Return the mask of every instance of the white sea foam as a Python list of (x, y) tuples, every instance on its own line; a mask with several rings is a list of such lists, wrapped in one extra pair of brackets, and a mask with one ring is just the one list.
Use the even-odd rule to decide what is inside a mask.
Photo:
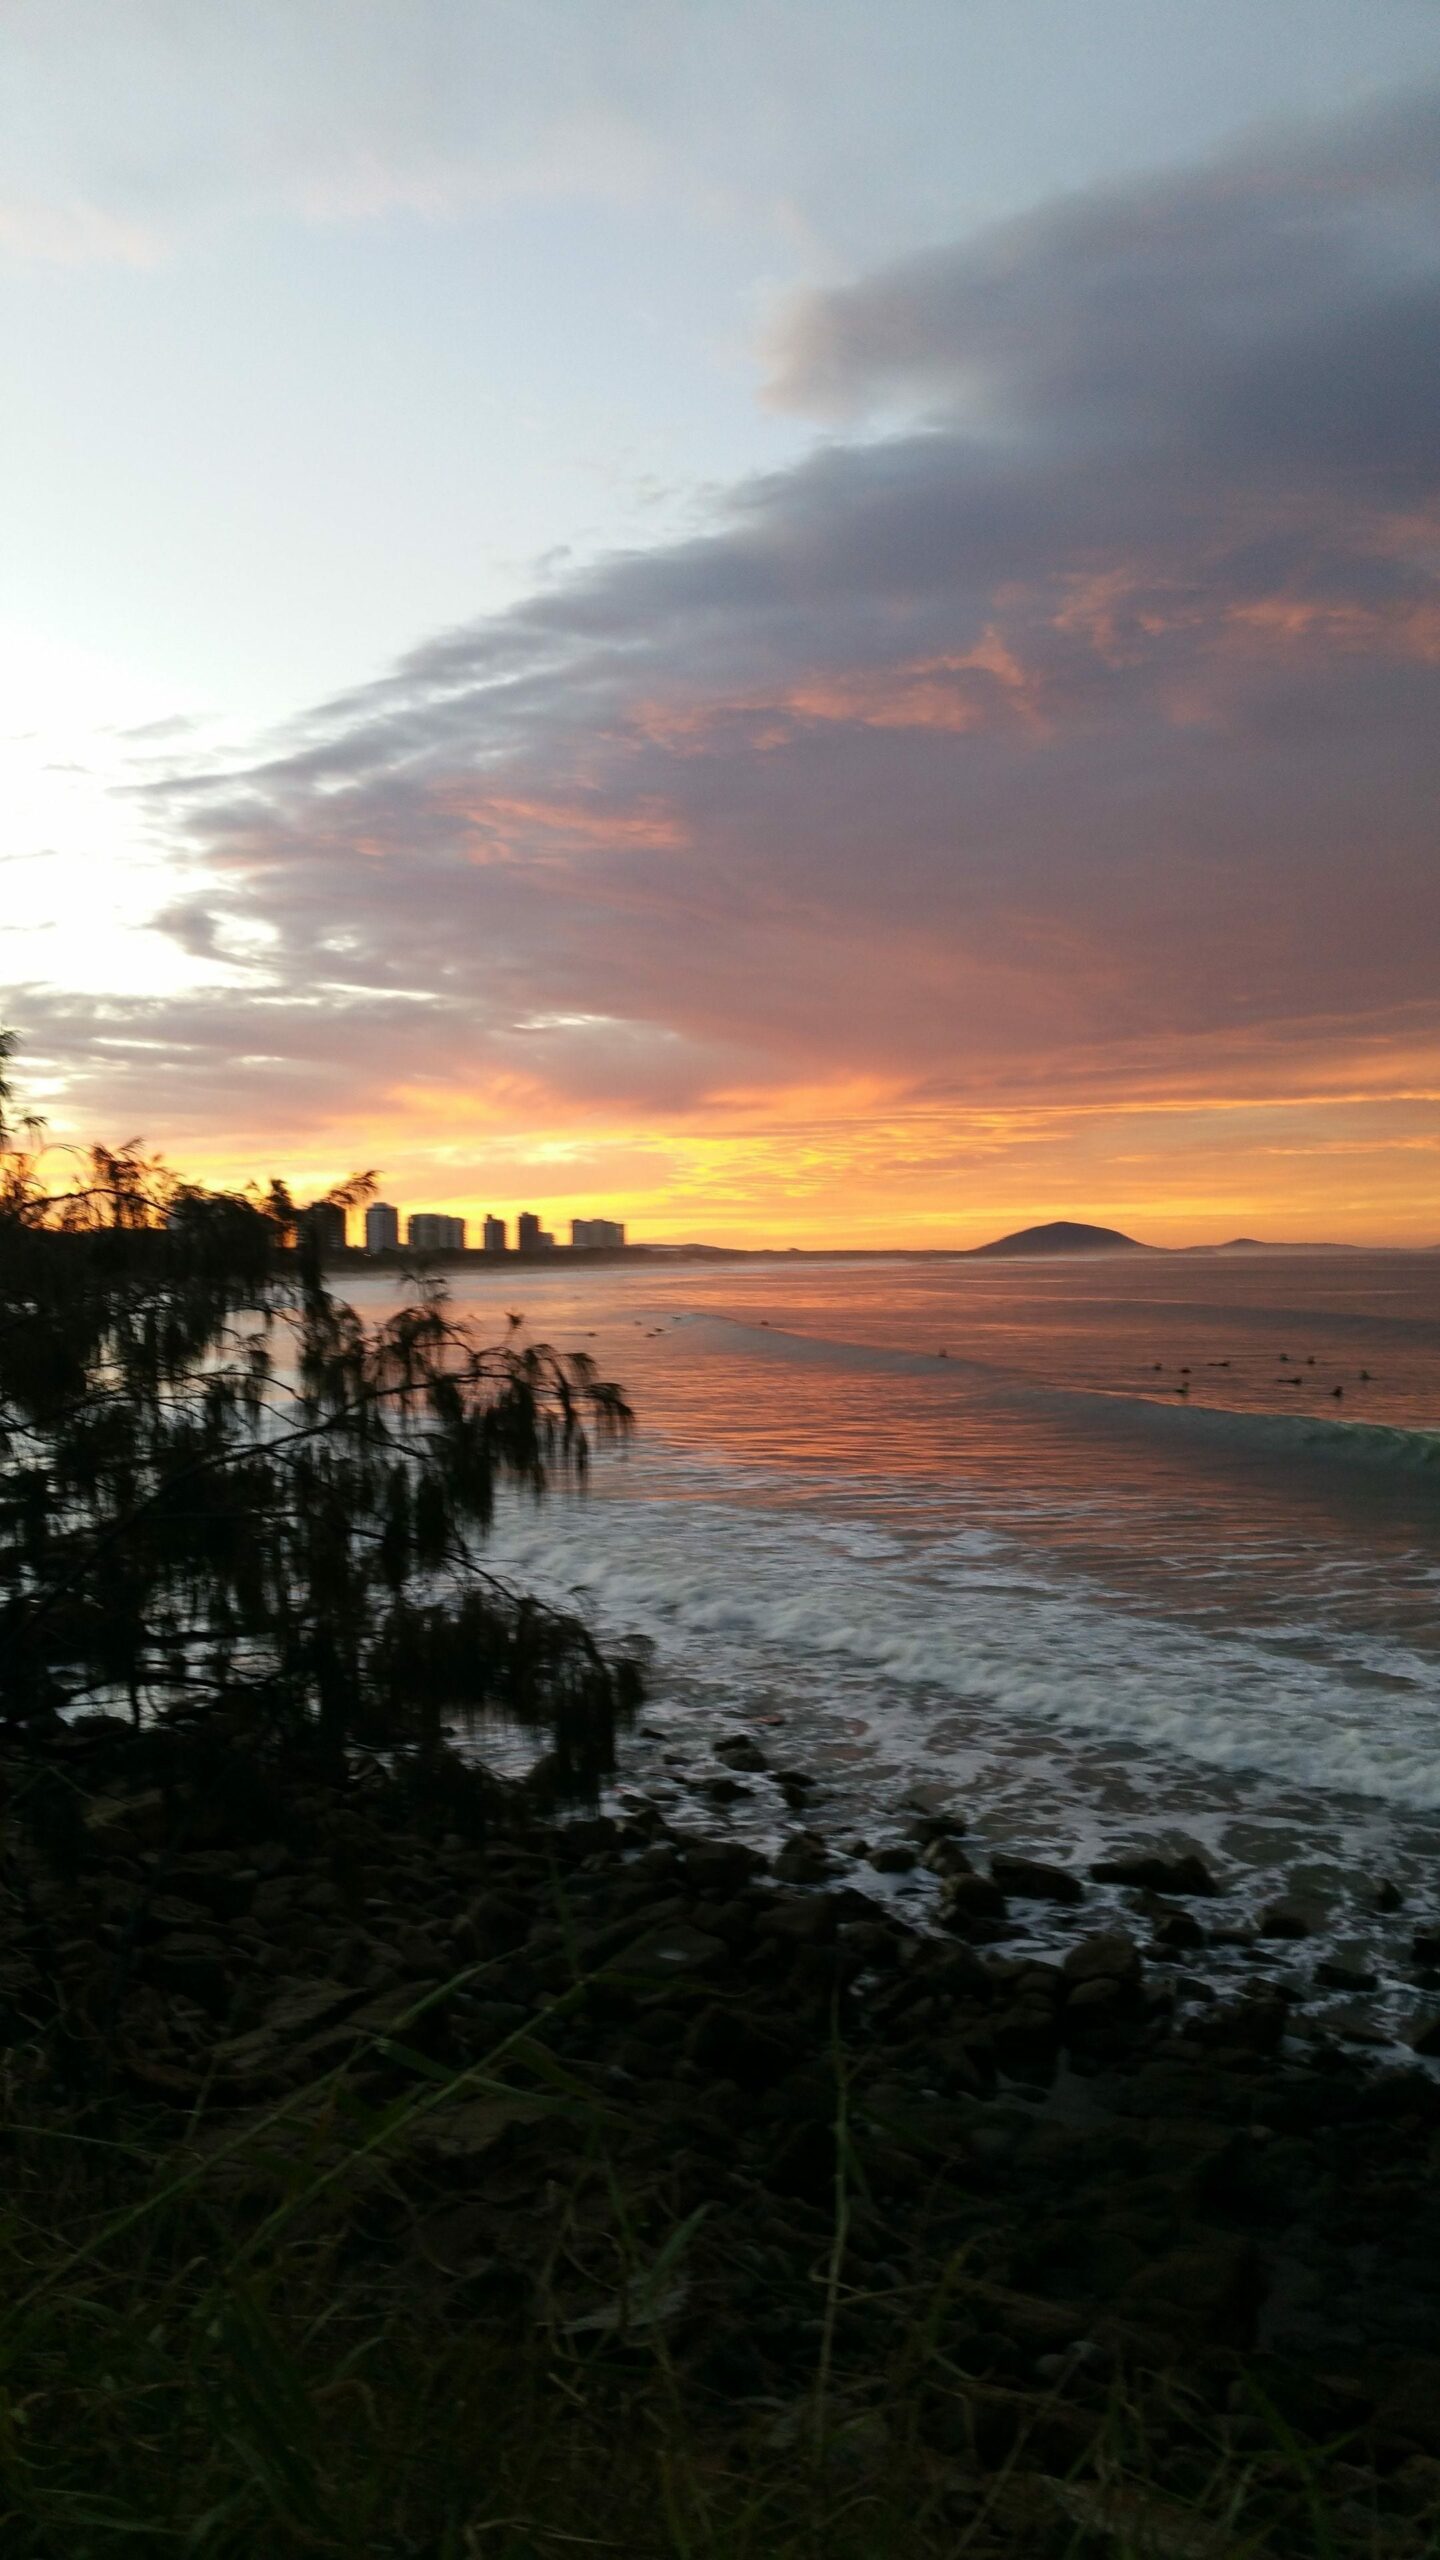
[(740, 1694), (746, 1685), (826, 1687), (838, 1715), (860, 1711), (892, 1756), (925, 1749), (927, 1724), (942, 1710), (967, 1707), (987, 1726), (1059, 1732), (1103, 1746), (1235, 1772), (1261, 1772), (1288, 1786), (1372, 1797), (1414, 1810), (1440, 1808), (1434, 1687), (1422, 1656), (1378, 1641), (1315, 1661), (1292, 1649), (1301, 1627), (1252, 1630), (1161, 1620), (985, 1537), (877, 1541), (786, 1510), (708, 1500), (600, 1500), (580, 1508), (508, 1514), (500, 1526), (493, 1560), (543, 1589), (582, 1593), (608, 1629), (641, 1631), (656, 1640), (665, 1677), (701, 1676)]

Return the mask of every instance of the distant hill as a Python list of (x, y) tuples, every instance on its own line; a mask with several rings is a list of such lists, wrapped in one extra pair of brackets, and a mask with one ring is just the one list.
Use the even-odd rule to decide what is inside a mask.
[(1116, 1230), (1084, 1223), (1060, 1220), (1021, 1229), (970, 1252), (976, 1257), (1018, 1257), (1118, 1251), (1149, 1252), (1157, 1250)]
[(1340, 1254), (1356, 1252), (1363, 1249), (1346, 1244), (1312, 1240), (1265, 1240), (1241, 1236), (1220, 1244), (1183, 1248), (1187, 1252), (1210, 1253), (1228, 1253), (1248, 1251), (1298, 1252)]

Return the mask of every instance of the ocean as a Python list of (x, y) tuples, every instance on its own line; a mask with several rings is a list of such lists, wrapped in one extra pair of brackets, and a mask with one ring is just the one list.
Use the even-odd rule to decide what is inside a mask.
[[(908, 1803), (962, 1812), (978, 1846), (1016, 1848), (1083, 1869), (1108, 1848), (1158, 1843), (1198, 1847), (1228, 1884), (1227, 1919), (1244, 1920), (1281, 1892), (1309, 1898), (1322, 1919), (1315, 1945), (1342, 1943), (1402, 1982), (1411, 1930), (1434, 1909), (1440, 1848), (1440, 1254), (1260, 1251), (1015, 1260), (755, 1258), (455, 1274), (456, 1307), (484, 1322), (520, 1307), (531, 1338), (588, 1351), (631, 1395), (639, 1425), (628, 1452), (600, 1456), (586, 1495), (503, 1506), (488, 1563), (548, 1596), (583, 1606), (601, 1633), (648, 1639), (653, 1687), (621, 1779), (677, 1819), (722, 1820), (767, 1842), (795, 1820), (763, 1777), (718, 1814), (704, 1791), (710, 1744), (743, 1727), (776, 1762), (817, 1776), (816, 1824), (855, 1856), (855, 1881), (923, 1908), (928, 1878), (876, 1876), (862, 1852), (894, 1837)], [(1391, 1919), (1370, 1907), (1382, 1880), (1405, 1898)]]

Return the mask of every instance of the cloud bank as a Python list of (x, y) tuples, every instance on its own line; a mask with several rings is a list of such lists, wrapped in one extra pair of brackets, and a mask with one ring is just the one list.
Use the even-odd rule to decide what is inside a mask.
[[(732, 490), (704, 537), (608, 560), (497, 617), (434, 637), (364, 691), (321, 706), (248, 768), (177, 767), (145, 790), (154, 825), (194, 874), (162, 925), (225, 980), (185, 1017), (117, 1004), (87, 1030), (54, 1014), (52, 1040), (157, 1130), (218, 1137), (282, 1105), (293, 1129), (359, 1121), (472, 1132), (477, 1162), (497, 1129), (705, 1130), (742, 1152), (746, 1130), (851, 1129), (924, 1125), (926, 1179), (945, 1179), (945, 1134), (989, 1113), (1290, 1110), (1322, 1153), (1364, 1111), (1375, 1147), (1433, 1148), (1440, 1077), (1440, 871), (1435, 834), (1440, 695), (1440, 512), (1433, 386), (1440, 375), (1440, 98), (1430, 96), (1306, 133), (1271, 134), (1204, 168), (1076, 200), (793, 306), (772, 345), (773, 395), (831, 430), (801, 467)], [(165, 1041), (165, 1047), (95, 1051), (92, 1038)]]

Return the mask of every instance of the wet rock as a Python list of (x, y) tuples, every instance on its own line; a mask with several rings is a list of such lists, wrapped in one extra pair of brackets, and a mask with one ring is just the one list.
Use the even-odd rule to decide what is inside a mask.
[(917, 1853), (912, 1845), (896, 1842), (883, 1844), (870, 1851), (868, 1861), (876, 1872), (887, 1874), (905, 1873), (913, 1869), (917, 1862)]
[(1217, 1882), (1201, 1858), (1194, 1853), (1129, 1852), (1094, 1863), (1089, 1872), (1093, 1879), (1156, 1893), (1186, 1897), (1210, 1897), (1218, 1892)]
[(742, 1732), (722, 1738), (713, 1745), (714, 1756), (732, 1769), (759, 1775), (767, 1771), (769, 1764), (764, 1753), (753, 1736)]
[(834, 1873), (836, 1865), (822, 1837), (814, 1832), (805, 1831), (790, 1835), (774, 1859), (774, 1873), (781, 1882), (795, 1884), (818, 1883)]
[(1190, 1912), (1176, 1910), (1166, 1912), (1155, 1922), (1155, 1946), (1162, 1952), (1183, 1952), (1203, 1947), (1207, 1942), (1206, 1931)]
[(1362, 1957), (1337, 1951), (1319, 1961), (1315, 1969), (1315, 1982), (1328, 1988), (1354, 1993), (1373, 1991), (1377, 1986), (1379, 1978)]
[(695, 1781), (696, 1790), (718, 1806), (738, 1801), (750, 1795), (752, 1791), (741, 1779), (731, 1776), (720, 1776)]
[(1080, 1879), (1071, 1872), (1048, 1863), (1020, 1856), (997, 1853), (991, 1859), (991, 1877), (1004, 1895), (1020, 1899), (1042, 1900), (1067, 1905), (1077, 1904), (1083, 1900), (1083, 1886)]
[(1403, 1908), (1405, 1898), (1401, 1889), (1392, 1879), (1386, 1878), (1377, 1883), (1372, 1896), (1372, 1908), (1383, 1914), (1391, 1914)]
[(1300, 1940), (1311, 1936), (1322, 1923), (1322, 1916), (1314, 1905), (1293, 1897), (1284, 1897), (1266, 1906), (1257, 1919), (1256, 1930), (1259, 1937), (1289, 1940)]
[(932, 1837), (921, 1852), (921, 1863), (928, 1871), (943, 1879), (974, 1873), (972, 1861), (958, 1840), (947, 1833)]
[(1415, 1930), (1412, 1940), (1412, 1954), (1417, 1963), (1426, 1967), (1440, 1967), (1440, 1928), (1431, 1925)]
[(1440, 2012), (1418, 2023), (1409, 2037), (1410, 2049), (1419, 2056), (1426, 2058), (1440, 2058)]
[(977, 1923), (1004, 1921), (1007, 1906), (999, 1884), (992, 1879), (970, 1871), (950, 1875), (945, 1882), (940, 1901), (940, 1916), (951, 1927), (965, 1930)]

